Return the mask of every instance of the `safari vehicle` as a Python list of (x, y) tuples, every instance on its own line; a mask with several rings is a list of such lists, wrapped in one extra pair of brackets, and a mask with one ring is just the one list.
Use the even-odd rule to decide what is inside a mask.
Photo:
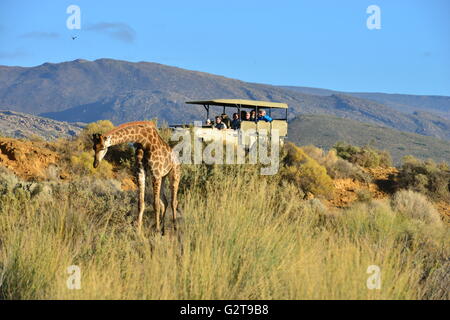
[[(240, 144), (247, 148), (252, 145), (258, 135), (264, 134), (271, 138), (274, 131), (277, 130), (281, 145), (287, 136), (287, 125), (288, 105), (283, 103), (237, 99), (214, 99), (216, 100), (193, 101), (185, 102), (188, 104), (201, 105), (205, 108), (206, 114), (205, 120), (210, 119), (214, 122), (214, 117), (223, 113), (227, 114), (232, 121), (232, 114), (237, 112), (240, 116), (241, 120), (241, 126), (240, 130), (227, 129), (219, 130), (205, 124), (199, 126), (195, 126), (195, 135), (204, 141), (207, 142), (220, 138), (226, 138), (227, 142), (232, 142)], [(243, 110), (249, 112), (255, 109), (257, 116), (260, 109), (264, 109), (273, 120), (272, 122), (258, 121), (242, 121)], [(216, 109), (216, 114), (210, 114)], [(242, 133), (255, 133), (248, 135)]]

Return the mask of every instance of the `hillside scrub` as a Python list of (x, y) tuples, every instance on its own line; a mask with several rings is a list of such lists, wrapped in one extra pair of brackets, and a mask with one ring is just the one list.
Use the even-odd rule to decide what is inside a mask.
[(77, 175), (91, 175), (96, 177), (107, 178), (113, 178), (113, 167), (110, 162), (104, 161), (100, 162), (98, 168), (93, 168), (93, 156), (92, 152), (83, 152), (78, 155), (73, 155), (71, 158), (72, 169), (71, 171)]
[[(77, 150), (82, 151), (91, 152), (93, 156), (92, 150), (93, 143), (92, 140), (92, 134), (97, 133), (103, 134), (115, 128), (111, 121), (107, 120), (100, 120), (93, 123), (88, 124), (80, 133), (76, 138), (74, 142), (77, 146)], [(108, 148), (108, 152), (104, 159), (120, 167), (125, 167), (130, 168), (131, 164), (131, 160), (134, 154), (134, 148), (129, 144), (123, 144), (117, 145)]]
[(398, 188), (401, 189), (410, 189), (425, 194), (431, 198), (439, 200), (440, 199), (450, 202), (450, 171), (448, 165), (444, 163), (438, 164), (431, 160), (422, 161), (410, 156), (403, 158), (403, 163), (397, 178)]
[[(104, 128), (90, 128), (83, 132), (85, 140), (58, 141), (53, 148), (68, 151), (62, 158), (69, 167), (78, 161), (69, 180), (52, 179), (36, 182), (23, 180), (0, 166), (0, 299), (448, 299), (448, 265), (450, 232), (448, 226), (441, 223), (431, 203), (424, 197), (413, 192), (400, 192), (391, 200), (372, 200), (369, 194), (361, 194), (353, 205), (344, 209), (328, 208), (325, 198), (333, 192), (333, 183), (327, 171), (337, 163), (334, 152), (326, 154), (312, 148), (301, 148), (289, 143), (283, 151), (279, 174), (272, 176), (260, 176), (259, 165), (184, 165), (179, 195), (180, 209), (177, 235), (170, 231), (163, 237), (155, 233), (151, 200), (151, 183), (148, 183), (143, 237), (136, 232), (137, 191), (123, 191), (118, 176), (131, 176), (130, 169), (115, 158), (104, 161), (105, 169), (92, 171), (91, 130), (109, 130), (109, 124)], [(368, 269), (372, 264), (380, 267), (382, 283), (380, 291), (367, 289)], [(67, 288), (68, 266), (79, 265), (81, 272), (81, 290), (71, 290)], [(171, 230), (170, 208), (166, 216), (167, 230)], [(313, 193), (317, 198), (305, 200), (306, 193)], [(125, 157), (132, 164), (133, 151)]]
[(315, 160), (321, 165), (325, 167), (329, 176), (334, 179), (349, 178), (368, 183), (371, 179), (370, 175), (363, 171), (359, 166), (341, 158), (337, 156), (337, 153), (335, 149), (332, 149), (326, 152), (322, 149), (316, 147), (312, 145), (301, 147), (301, 148), (305, 153)]
[[(441, 289), (443, 268), (449, 255), (449, 235), (447, 226), (439, 232), (430, 232), (428, 224), (417, 224), (411, 216), (399, 213), (389, 202), (372, 201), (355, 205), (345, 210), (331, 211), (318, 199), (304, 200), (295, 180), (280, 187), (282, 176), (262, 177), (255, 166), (222, 166), (186, 165), (180, 192), (180, 203), (182, 214), (178, 236), (170, 233), (163, 237), (153, 232), (153, 215), (150, 205), (145, 213), (143, 238), (136, 233), (136, 193), (121, 191), (116, 180), (81, 176), (69, 182), (38, 182), (39, 188), (22, 181), (6, 170), (0, 174), (0, 181), (9, 181), (0, 186), (0, 299), (425, 299), (447, 299), (447, 291)], [(380, 266), (382, 282), (381, 290), (369, 290), (366, 285), (369, 275), (366, 271), (370, 265)], [(79, 266), (81, 271), (81, 290), (69, 290), (66, 284), (69, 274), (67, 268), (72, 265)], [(293, 146), (286, 164), (311, 165), (311, 160)], [(320, 174), (327, 174), (322, 167)]]
[(101, 162), (99, 168), (94, 169), (92, 164), (94, 156), (92, 136), (95, 133), (105, 133), (115, 128), (110, 120), (100, 120), (89, 124), (81, 130), (78, 135), (71, 139), (59, 139), (54, 142), (48, 144), (51, 149), (59, 153), (62, 161), (59, 164), (62, 170), (70, 173), (76, 176), (87, 174), (105, 178), (113, 178), (113, 172), (122, 171), (127, 174), (132, 174), (132, 163), (134, 163), (134, 148), (129, 144), (124, 144), (113, 146), (108, 148), (108, 152), (105, 157), (105, 161)]
[(92, 149), (92, 135), (96, 133), (103, 134), (115, 128), (111, 121), (107, 120), (98, 120), (100, 121), (90, 123), (78, 134), (75, 140), (81, 150), (86, 151)]
[(396, 193), (393, 198), (393, 207), (397, 212), (406, 216), (410, 218), (418, 220), (428, 224), (433, 224), (438, 226), (443, 225), (439, 214), (433, 205), (429, 202), (425, 196), (419, 193), (415, 192), (411, 190), (401, 190)]
[(381, 167), (388, 167), (392, 166), (392, 162), (391, 157), (389, 153), (385, 151), (378, 150), (368, 145), (362, 147), (354, 146), (347, 144), (343, 142), (339, 142), (332, 147), (336, 150), (337, 155), (343, 159), (366, 168)]
[(324, 196), (329, 197), (333, 191), (333, 184), (332, 179), (328, 176), (326, 168), (322, 166), (315, 160), (307, 155), (302, 149), (291, 143), (287, 143), (284, 149), (284, 153), (282, 160), (283, 166), (280, 170), (280, 178), (295, 185), (306, 194), (311, 193), (316, 196)]

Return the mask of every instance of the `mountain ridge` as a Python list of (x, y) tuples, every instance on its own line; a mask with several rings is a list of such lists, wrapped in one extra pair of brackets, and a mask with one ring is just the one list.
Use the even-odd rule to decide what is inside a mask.
[(413, 113), (417, 111), (425, 111), (450, 120), (450, 97), (439, 95), (423, 95), (403, 94), (393, 93), (371, 92), (345, 92), (327, 89), (316, 88), (296, 86), (278, 86), (288, 90), (292, 90), (298, 92), (323, 96), (329, 96), (335, 94), (343, 94), (373, 101), (381, 103), (398, 111), (408, 113)]
[(0, 72), (0, 106), (5, 109), (45, 116), (62, 121), (75, 121), (88, 122), (104, 119), (112, 120), (116, 124), (127, 121), (156, 118), (171, 123), (181, 123), (204, 120), (204, 112), (202, 106), (188, 106), (183, 102), (190, 100), (220, 98), (236, 98), (284, 102), (290, 105), (289, 120), (303, 114), (327, 114), (385, 126), (395, 129), (450, 140), (450, 121), (433, 113), (425, 114), (404, 113), (378, 102), (340, 93), (335, 93), (329, 96), (307, 94), (270, 85), (253, 83), (197, 71), (193, 71), (151, 62), (132, 62), (109, 59), (98, 59), (93, 61), (79, 60), (60, 63), (45, 63), (36, 67), (1, 67)]

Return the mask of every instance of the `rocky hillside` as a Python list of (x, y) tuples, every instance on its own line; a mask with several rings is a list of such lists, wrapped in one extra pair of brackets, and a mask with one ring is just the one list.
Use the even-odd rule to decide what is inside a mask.
[(7, 111), (0, 111), (0, 135), (11, 137), (20, 138), (40, 137), (45, 140), (51, 140), (62, 137), (67, 138), (76, 135), (81, 129), (83, 125), (79, 123), (72, 123), (62, 122), (50, 119), (17, 112)]
[(19, 176), (27, 180), (42, 180), (48, 176), (52, 166), (56, 168), (56, 164), (60, 161), (60, 157), (57, 152), (51, 150), (45, 142), (35, 142), (23, 140), (23, 141), (11, 138), (0, 138), (0, 167), (4, 167), (10, 170)]
[(321, 115), (302, 115), (290, 121), (288, 134), (289, 140), (299, 145), (307, 145), (311, 144), (326, 149), (331, 149), (336, 142), (343, 141), (355, 145), (361, 146), (369, 144), (376, 148), (388, 151), (391, 155), (395, 164), (399, 164), (402, 158), (407, 155), (411, 155), (424, 160), (430, 158), (438, 162), (444, 161), (450, 164), (450, 146), (447, 141), (411, 133), (399, 131), (374, 124), (370, 124), (348, 119), (338, 118), (333, 116)]
[(378, 102), (339, 93), (326, 96), (301, 92), (275, 86), (251, 83), (200, 72), (186, 70), (154, 63), (142, 62), (136, 63), (107, 59), (100, 59), (94, 61), (78, 60), (56, 64), (50, 63), (28, 68), (0, 66), (0, 105), (12, 110), (40, 115), (63, 121), (74, 121), (89, 122), (101, 119), (111, 119), (115, 124), (127, 121), (157, 118), (172, 123), (179, 123), (197, 120), (204, 120), (203, 108), (186, 105), (185, 101), (193, 99), (226, 98), (237, 98), (287, 102), (290, 107), (290, 119), (302, 114), (327, 114), (381, 125), (403, 131), (432, 136), (444, 139), (450, 139), (450, 121), (434, 114), (410, 114), (404, 113)]

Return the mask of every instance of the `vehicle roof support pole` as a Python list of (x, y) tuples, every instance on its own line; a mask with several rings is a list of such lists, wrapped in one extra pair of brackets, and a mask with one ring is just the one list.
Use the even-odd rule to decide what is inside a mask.
[(207, 112), (207, 119), (211, 119), (209, 117), (209, 105), (203, 105), (205, 109)]

